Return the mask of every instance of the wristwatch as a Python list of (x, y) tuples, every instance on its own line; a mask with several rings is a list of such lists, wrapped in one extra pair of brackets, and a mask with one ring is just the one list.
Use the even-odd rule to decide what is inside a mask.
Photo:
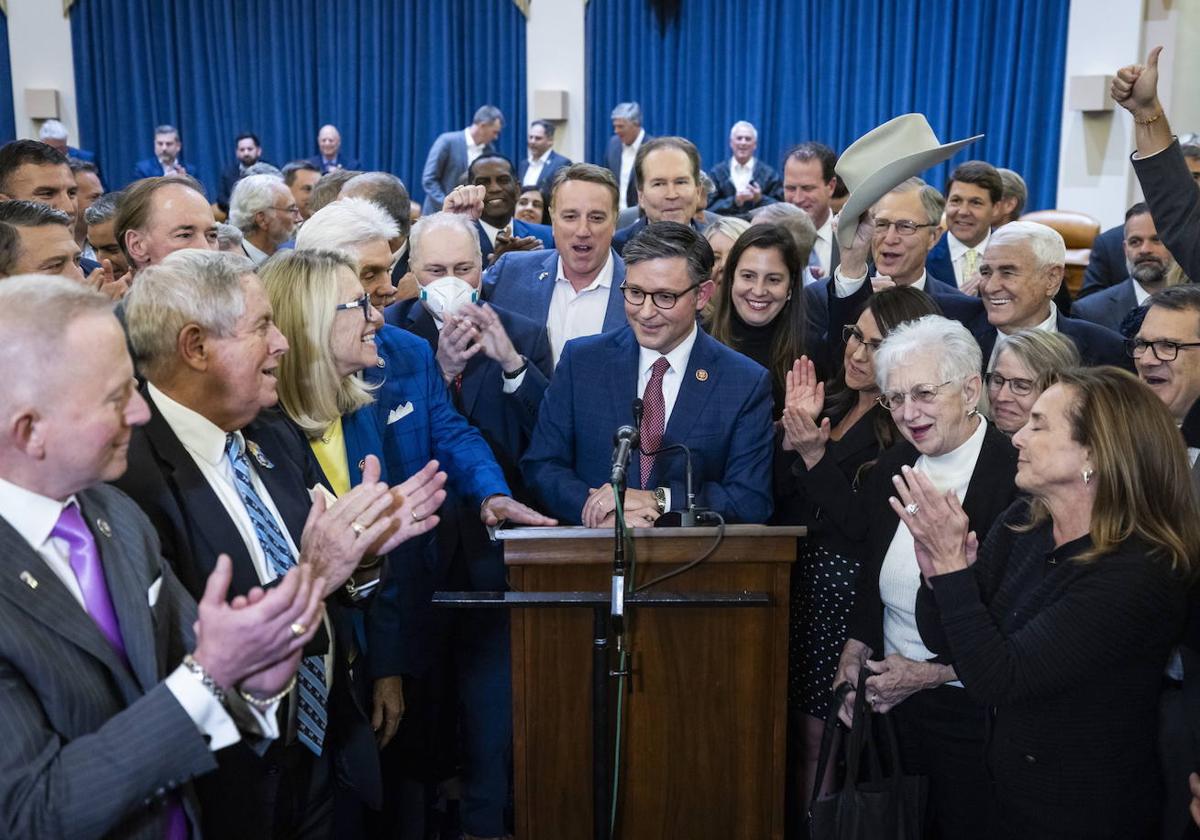
[(523, 364), (511, 373), (502, 371), (503, 378), (507, 380), (514, 380), (521, 376), (526, 370), (528, 366), (528, 360), (522, 356)]
[(667, 511), (667, 489), (663, 487), (659, 487), (654, 489), (654, 494), (658, 512), (661, 515)]

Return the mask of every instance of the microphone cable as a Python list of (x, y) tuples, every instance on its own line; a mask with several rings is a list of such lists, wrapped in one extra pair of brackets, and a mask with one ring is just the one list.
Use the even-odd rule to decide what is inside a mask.
[(706, 514), (718, 518), (717, 532), (712, 544), (705, 552), (695, 559), (677, 568), (657, 576), (633, 589), (634, 593), (641, 592), (651, 587), (682, 574), (694, 568), (713, 555), (723, 540), (726, 524), (719, 512), (707, 510)]

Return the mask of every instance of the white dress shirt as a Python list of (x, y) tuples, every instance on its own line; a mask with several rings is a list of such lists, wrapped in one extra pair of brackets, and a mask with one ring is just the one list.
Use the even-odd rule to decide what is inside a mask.
[(738, 192), (744, 191), (748, 189), (750, 183), (753, 179), (753, 170), (755, 162), (755, 158), (751, 157), (744, 166), (739, 164), (736, 159), (731, 157), (730, 162), (730, 175), (731, 181)]
[(1130, 278), (1133, 286), (1133, 290), (1135, 294), (1136, 305), (1139, 307), (1143, 305), (1147, 299), (1151, 296), (1151, 292), (1147, 291), (1139, 282), (1132, 278)]
[(463, 130), (466, 143), (468, 167), (484, 152), (485, 145), (476, 143), (472, 135), (470, 126)]
[(634, 162), (637, 152), (645, 137), (644, 129), (641, 129), (635, 141), (630, 145), (622, 145), (621, 164), (619, 176), (619, 209), (623, 210), (629, 207), (626, 200), (630, 181), (634, 174)]
[(491, 225), (480, 218), (479, 223), (487, 236), (493, 248), (496, 246), (496, 237), (503, 230), (510, 238), (513, 234), (512, 223), (511, 219), (507, 226), (500, 228)]
[[(1057, 333), (1057, 308), (1054, 302), (1050, 300), (1049, 305), (1049, 316), (1042, 322), (1032, 328), (1051, 333)], [(987, 366), (987, 370), (993, 370), (999, 351), (1007, 341), (1007, 336), (1002, 332), (997, 330), (996, 340)]]
[(814, 249), (825, 276), (829, 276), (834, 267), (830, 265), (832, 257), (833, 238), (834, 234), (833, 214), (829, 213), (824, 224), (817, 229), (817, 237), (814, 243)]
[[(866, 280), (866, 275), (859, 278), (844, 278), (839, 266), (834, 271), (834, 277), (835, 293), (838, 298), (843, 298), (854, 295)], [(908, 286), (922, 291), (926, 290), (927, 273), (923, 270), (918, 279)]]
[(563, 262), (559, 257), (554, 289), (548, 313), (547, 328), (554, 364), (557, 365), (566, 342), (571, 339), (601, 333), (608, 306), (614, 271), (613, 255), (611, 249), (604, 266), (592, 283), (577, 293), (564, 273)]
[(547, 150), (541, 157), (528, 156), (528, 167), (522, 183), (522, 187), (536, 187), (545, 166), (548, 160), (551, 150)]
[(258, 248), (247, 239), (243, 238), (242, 247), (246, 255), (253, 263), (256, 267), (261, 265), (271, 256)]
[[(969, 247), (956, 238), (953, 234), (947, 233), (947, 244), (955, 275), (956, 284), (961, 287), (968, 278), (963, 278), (966, 254)], [(976, 271), (982, 262), (983, 254), (990, 240), (990, 230), (985, 237), (974, 249), (976, 253)], [(949, 278), (939, 278), (945, 281)]]
[[(39, 555), (82, 609), (86, 610), (83, 594), (76, 576), (70, 565), (70, 550), (67, 541), (50, 535), (65, 507), (78, 504), (74, 495), (62, 503), (0, 479), (0, 514)], [(238, 742), (241, 738), (236, 724), (213, 694), (181, 663), (164, 681), (167, 687), (202, 734), (208, 737), (209, 748), (214, 752)], [(267, 713), (254, 715), (261, 731), (267, 739), (279, 737), (273, 706)], [(147, 610), (152, 606), (147, 592)]]
[[(915, 555), (914, 541), (911, 533), (901, 519), (886, 553), (879, 575), (880, 593), (884, 608), (884, 656), (896, 653), (915, 661), (926, 661), (936, 657), (924, 644), (916, 625), (915, 611), (916, 599), (921, 584), (920, 571)], [(960, 502), (965, 496), (981, 450), (987, 426), (987, 421), (980, 417), (978, 426), (966, 441), (950, 452), (937, 456), (919, 456), (913, 468), (927, 477), (940, 492), (954, 491)], [(961, 681), (949, 683), (961, 687)]]
[[(640, 346), (637, 391), (639, 399), (644, 399), (646, 389), (651, 378), (653, 366), (659, 358), (666, 358), (669, 366), (662, 379), (662, 393), (665, 407), (663, 426), (664, 434), (667, 427), (686, 372), (691, 352), (697, 337), (698, 327), (693, 326), (692, 330), (683, 341), (666, 355)], [(671, 510), (671, 492), (669, 487), (664, 487), (666, 509)]]

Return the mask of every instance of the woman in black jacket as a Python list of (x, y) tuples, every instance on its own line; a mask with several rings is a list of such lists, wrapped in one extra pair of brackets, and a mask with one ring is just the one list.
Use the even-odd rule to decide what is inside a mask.
[(1017, 484), (1032, 497), (1007, 511), (976, 552), (976, 533), (956, 501), (934, 490), (922, 476), (904, 474), (891, 505), (914, 535), (918, 560), (927, 583), (918, 595), (918, 619), (923, 639), (933, 649), (949, 653), (968, 694), (990, 708), (991, 726), (986, 759), (994, 784), (996, 837), (1156, 837), (1162, 794), (1156, 752), (1158, 699), (1164, 667), (1183, 624), (1188, 577), (1200, 551), (1200, 521), (1183, 442), (1161, 400), (1130, 374), (1112, 367), (1067, 372), (1036, 401), (1028, 424), (1013, 437), (1019, 453)]

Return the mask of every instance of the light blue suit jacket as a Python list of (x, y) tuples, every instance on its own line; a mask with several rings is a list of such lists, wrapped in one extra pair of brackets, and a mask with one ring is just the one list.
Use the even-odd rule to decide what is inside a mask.
[[(510, 252), (503, 255), (483, 276), (482, 297), (497, 306), (527, 317), (542, 325), (547, 323), (558, 267), (558, 251), (552, 249), (532, 252)], [(625, 277), (625, 264), (617, 254), (613, 253), (613, 275), (608, 304), (601, 331), (608, 332), (622, 328), (627, 324), (620, 287)]]

